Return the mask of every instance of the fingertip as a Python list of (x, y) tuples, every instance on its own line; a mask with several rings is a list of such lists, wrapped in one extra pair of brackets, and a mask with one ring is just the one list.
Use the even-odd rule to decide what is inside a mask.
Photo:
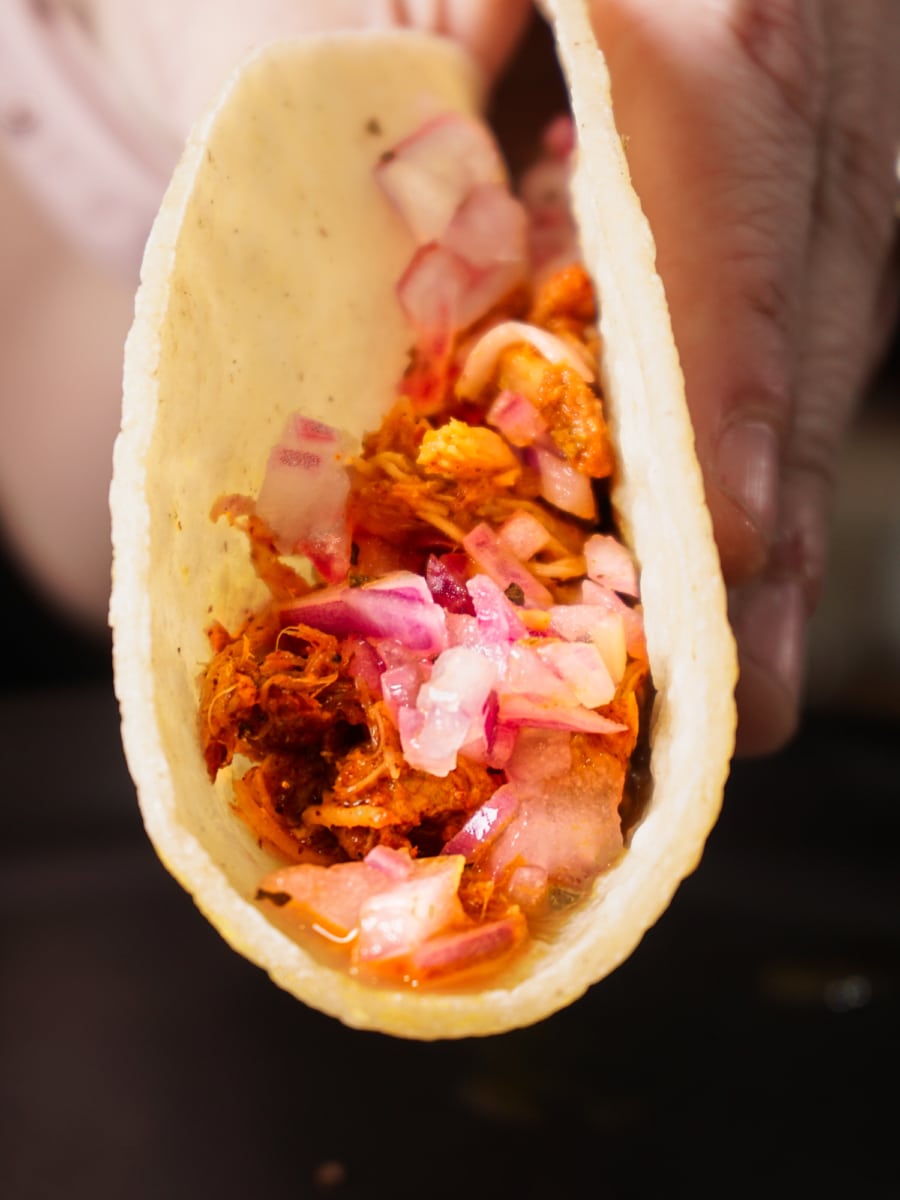
[(740, 675), (735, 694), (739, 715), (735, 751), (736, 756), (741, 758), (760, 757), (779, 751), (793, 738), (798, 724), (798, 706), (795, 698), (774, 680), (769, 671), (752, 660), (741, 657)]
[(778, 516), (780, 441), (774, 425), (760, 417), (741, 414), (726, 423), (713, 446), (705, 472), (707, 493), (726, 581), (733, 586), (760, 574), (767, 560)]
[(793, 577), (771, 579), (762, 577), (731, 594), (730, 616), (739, 651), (740, 673), (736, 694), (738, 712), (737, 755), (756, 756), (771, 753), (785, 745), (796, 732), (804, 670), (807, 612), (805, 593), (801, 581)]

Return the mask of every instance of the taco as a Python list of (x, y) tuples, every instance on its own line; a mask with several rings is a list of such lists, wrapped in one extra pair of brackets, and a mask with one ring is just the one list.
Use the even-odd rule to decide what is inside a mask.
[[(471, 242), (492, 243), (498, 226), (455, 218), (497, 165), (475, 131), (483, 96), (476, 70), (452, 44), (408, 33), (329, 36), (265, 48), (241, 66), (192, 136), (150, 234), (126, 353), (123, 415), (111, 495), (115, 560), (111, 616), (124, 743), (148, 833), (161, 858), (226, 940), (299, 998), (351, 1025), (416, 1038), (479, 1036), (531, 1023), (571, 1002), (628, 956), (697, 862), (718, 810), (733, 746), (735, 650), (663, 292), (611, 110), (607, 74), (580, 3), (550, 5), (576, 129), (572, 191), (582, 266), (525, 280), (495, 246), (473, 273)], [(533, 813), (534, 775), (590, 852), (573, 879), (523, 848), (521, 813), (527, 809), (541, 845), (552, 839)], [(454, 201), (443, 184), (409, 205), (409, 160), (471, 134), (468, 183)], [(550, 361), (563, 344), (555, 369), (584, 403), (519, 404), (522, 361)], [(429, 281), (436, 259), (464, 248), (463, 289)], [(416, 949), (378, 946), (411, 925), (410, 911), (428, 913)], [(417, 811), (401, 818), (370, 783), (388, 778)], [(625, 652), (583, 619), (613, 610)], [(272, 802), (287, 757), (305, 781), (292, 777), (289, 809)], [(298, 518), (284, 503), (299, 469), (308, 498)], [(339, 879), (350, 917), (320, 897)], [(258, 700), (277, 672), (285, 705)], [(486, 628), (504, 624), (501, 666)], [(443, 697), (451, 691), (456, 723), (448, 741)], [(359, 955), (361, 912), (371, 936)], [(494, 200), (509, 193), (491, 176)]]

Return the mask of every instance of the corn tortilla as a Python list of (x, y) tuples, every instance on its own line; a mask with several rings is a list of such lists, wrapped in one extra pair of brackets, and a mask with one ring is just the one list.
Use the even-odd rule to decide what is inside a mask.
[(378, 194), (372, 171), (379, 155), (438, 111), (478, 112), (485, 96), (480, 77), (464, 53), (445, 41), (407, 32), (323, 36), (263, 48), (239, 68), (190, 138), (149, 237), (125, 360), (123, 416), (111, 491), (114, 561), (111, 621), (124, 746), (149, 837), (163, 862), (229, 943), (302, 1001), (353, 1026), (421, 1040), (486, 1035), (533, 1023), (571, 1002), (628, 956), (695, 865), (718, 811), (733, 745), (735, 654), (725, 614), (725, 598), (652, 239), (632, 187), (611, 112), (607, 73), (580, 4), (548, 5), (571, 93), (579, 143), (574, 194), (586, 265), (593, 273), (600, 300), (604, 391), (622, 465), (613, 491), (617, 516), (641, 566), (646, 635), (658, 698), (652, 720), (652, 799), (621, 863), (596, 881), (590, 899), (504, 971), (475, 988), (428, 992), (366, 984), (287, 937), (252, 900), (258, 881), (274, 864), (230, 810), (230, 770), (209, 783), (197, 736), (197, 678), (210, 653), (203, 630), (213, 614), (231, 628), (265, 595), (250, 566), (244, 536), (208, 519), (211, 502), (222, 492), (256, 493), (268, 453), (289, 413), (297, 409), (359, 435), (377, 425), (405, 364), (410, 340), (393, 286), (413, 251), (409, 236)]

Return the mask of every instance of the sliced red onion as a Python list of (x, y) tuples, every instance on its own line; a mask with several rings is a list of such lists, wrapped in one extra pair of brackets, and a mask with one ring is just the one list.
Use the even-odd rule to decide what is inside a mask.
[(497, 535), (500, 542), (507, 549), (521, 562), (525, 563), (546, 546), (551, 538), (550, 533), (540, 521), (529, 512), (519, 510), (506, 520), (499, 530)]
[(420, 688), (428, 674), (413, 662), (386, 669), (379, 678), (382, 696), (395, 723), (399, 727), (401, 709), (414, 709)]
[(415, 572), (403, 570), (397, 570), (384, 575), (365, 584), (361, 590), (368, 591), (382, 591), (407, 600), (419, 602), (427, 606), (431, 606), (433, 602), (433, 597), (425, 579)]
[(473, 615), (463, 614), (456, 614), (448, 612), (446, 620), (448, 639), (448, 646), (455, 646), (459, 645), (477, 649), (481, 644), (481, 640), (477, 618)]
[(550, 121), (542, 134), (542, 146), (551, 157), (561, 160), (566, 160), (574, 153), (576, 146), (576, 133), (574, 121), (569, 113), (561, 113)]
[(475, 609), (479, 644), (485, 653), (495, 658), (505, 659), (510, 643), (528, 636), (528, 631), (517, 610), (494, 581), (485, 575), (475, 575), (466, 584)]
[(527, 452), (529, 460), (535, 465), (539, 476), (540, 491), (543, 498), (560, 510), (586, 520), (596, 520), (597, 513), (591, 478), (579, 471), (555, 451), (539, 445), (533, 445)]
[(383, 156), (375, 170), (375, 177), (419, 244), (438, 239), (448, 227), (454, 214), (472, 188), (484, 183), (504, 183), (506, 174), (499, 151), (483, 123), (458, 114), (445, 114), (427, 122)]
[(414, 862), (410, 855), (406, 852), (382, 845), (377, 845), (364, 856), (363, 862), (372, 869), (376, 869), (390, 881), (395, 882), (409, 878), (412, 874), (414, 869)]
[(397, 297), (404, 314), (419, 336), (420, 342), (427, 344), (432, 358), (444, 354), (455, 331), (467, 328), (504, 300), (523, 278), (523, 267), (520, 263), (501, 262), (487, 268), (476, 267), (453, 251), (438, 243), (428, 243), (417, 251), (397, 285)]
[(417, 670), (430, 671), (431, 657), (425, 652), (411, 648), (394, 638), (378, 639), (377, 649), (386, 670), (403, 666), (414, 666)]
[(449, 342), (450, 334), (461, 326), (465, 296), (476, 284), (479, 277), (477, 270), (452, 251), (432, 242), (420, 248), (413, 257), (397, 284), (397, 297), (404, 315), (419, 335), (420, 340), (428, 340), (434, 348)]
[(585, 580), (582, 585), (582, 599), (585, 604), (596, 606), (600, 609), (617, 613), (622, 619), (625, 635), (626, 648), (629, 655), (636, 658), (646, 658), (647, 653), (642, 614), (640, 610), (631, 608), (610, 588), (591, 580)]
[(360, 908), (359, 935), (354, 950), (355, 959), (362, 964), (371, 964), (408, 955), (430, 937), (463, 920), (463, 912), (457, 893), (465, 861), (463, 857), (449, 855), (414, 860), (410, 875), (367, 899)]
[(458, 646), (445, 650), (435, 661), (430, 678), (419, 688), (415, 709), (402, 708), (397, 717), (404, 756), (409, 765), (443, 778), (456, 767), (458, 753), (462, 746), (485, 735), (484, 725), (486, 704), (496, 682), (497, 668), (487, 657), (476, 650)]
[(365, 901), (390, 885), (390, 880), (383, 872), (364, 862), (350, 862), (326, 867), (313, 864), (303, 864), (281, 868), (265, 876), (258, 886), (262, 896), (283, 894), (289, 896), (309, 924), (320, 926), (324, 935), (342, 939), (348, 938), (358, 926), (360, 910)]
[(568, 137), (561, 132), (559, 136), (548, 130), (549, 143), (545, 143), (546, 153), (522, 175), (519, 191), (529, 219), (529, 248), (532, 265), (539, 273), (539, 279), (580, 259), (578, 232), (571, 210), (571, 158), (562, 152)]
[(474, 615), (474, 607), (470, 596), (466, 588), (466, 570), (467, 560), (465, 555), (452, 553), (440, 556), (429, 555), (426, 565), (425, 581), (435, 601), (449, 613)]
[(462, 398), (475, 399), (490, 381), (500, 354), (511, 346), (524, 343), (530, 345), (552, 364), (563, 364), (572, 368), (588, 382), (593, 382), (595, 374), (587, 352), (579, 345), (527, 323), (515, 321), (507, 321), (494, 326), (477, 341), (469, 353), (457, 384), (457, 392)]
[(364, 683), (375, 696), (381, 690), (381, 677), (385, 664), (375, 647), (367, 639), (357, 636), (346, 638), (342, 647), (347, 657), (349, 674)]
[(485, 418), (487, 423), (500, 431), (511, 444), (520, 448), (530, 445), (547, 432), (548, 426), (535, 406), (523, 394), (509, 390), (501, 390), (488, 409)]
[(500, 724), (497, 718), (499, 705), (496, 694), (492, 691), (485, 706), (483, 735), (463, 745), (460, 750), (460, 756), (482, 765), (496, 769), (504, 768), (512, 752), (515, 743), (516, 731)]
[(609, 607), (591, 604), (555, 605), (550, 610), (550, 632), (571, 642), (591, 642), (597, 646), (614, 681), (618, 683), (624, 674), (627, 658), (625, 631), (622, 613)]
[(522, 694), (509, 693), (499, 696), (499, 716), (501, 721), (511, 725), (525, 725), (548, 729), (570, 730), (574, 732), (603, 733), (603, 734), (621, 732), (627, 729), (626, 725), (612, 721), (598, 713), (578, 705), (567, 707), (560, 704), (547, 703)]
[(499, 710), (499, 702), (493, 694), (486, 714), (485, 725), (486, 745), (485, 762), (487, 766), (497, 769), (505, 769), (515, 749), (518, 732), (515, 728), (501, 723), (498, 718)]
[(558, 156), (545, 154), (536, 160), (522, 175), (518, 189), (519, 197), (529, 214), (551, 211), (571, 222), (570, 186), (571, 172), (570, 164)]
[(536, 647), (520, 641), (510, 647), (504, 676), (498, 686), (498, 693), (501, 712), (506, 713), (506, 702), (508, 697), (521, 695), (543, 704), (570, 707), (575, 703), (570, 685), (566, 682), (549, 666), (542, 659)]
[(507, 777), (522, 787), (533, 788), (547, 778), (565, 775), (572, 767), (571, 732), (562, 730), (531, 728), (524, 726), (518, 730), (514, 749), (507, 765)]
[(408, 648), (428, 653), (438, 653), (447, 643), (444, 610), (435, 604), (424, 580), (409, 572), (395, 572), (374, 583), (355, 588), (345, 585), (315, 591), (282, 608), (281, 617), (284, 624), (303, 623), (340, 637), (355, 634), (374, 639), (393, 638)]
[(503, 544), (487, 524), (481, 523), (465, 536), (462, 543), (465, 550), (480, 569), (504, 591), (512, 587), (519, 589), (526, 604), (537, 607), (547, 607), (553, 603), (553, 596)]
[(518, 807), (519, 797), (514, 786), (508, 783), (498, 788), (470, 817), (456, 835), (447, 842), (442, 850), (442, 854), (461, 854), (470, 862), (482, 851), (485, 846), (495, 839), (512, 818)]
[(471, 278), (469, 287), (462, 296), (458, 316), (458, 330), (465, 330), (485, 316), (492, 309), (503, 303), (522, 282), (525, 277), (525, 261), (500, 261), (491, 267), (479, 269)]
[(637, 569), (630, 553), (618, 540), (610, 535), (594, 534), (585, 541), (584, 551), (587, 574), (591, 580), (605, 585), (618, 593), (634, 598), (639, 596)]
[(270, 454), (256, 503), (256, 512), (273, 533), (279, 552), (286, 554), (304, 553), (329, 583), (344, 577), (349, 566), (350, 541), (346, 509), (350, 483), (345, 464), (350, 441), (342, 432), (298, 414), (292, 414)]
[(445, 231), (438, 239), (441, 245), (459, 256), (474, 267), (484, 269), (504, 263), (517, 265), (523, 279), (525, 275), (527, 219), (524, 208), (516, 198), (511, 195), (506, 184), (479, 184), (471, 190), (462, 202)]
[(625, 767), (620, 761), (608, 755), (597, 755), (574, 764), (568, 772), (545, 780), (529, 794), (523, 793), (518, 812), (488, 850), (488, 869), (497, 877), (523, 866), (536, 867), (545, 871), (551, 884), (579, 889), (585, 888), (599, 872), (612, 864), (621, 852), (623, 841), (618, 809), (623, 793)]
[(412, 953), (410, 960), (410, 973), (413, 978), (422, 980), (461, 972), (499, 958), (513, 950), (527, 936), (527, 926), (521, 913), (512, 913), (496, 920), (479, 923), (459, 931), (440, 934), (427, 940)]
[(616, 687), (599, 648), (593, 643), (558, 641), (547, 641), (538, 647), (536, 652), (541, 661), (550, 667), (567, 686), (572, 697), (586, 708), (593, 709), (610, 703), (615, 695)]

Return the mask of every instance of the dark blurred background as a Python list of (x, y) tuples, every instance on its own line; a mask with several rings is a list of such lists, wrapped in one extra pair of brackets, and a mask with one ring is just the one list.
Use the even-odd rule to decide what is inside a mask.
[[(896, 352), (868, 400), (848, 449), (834, 528), (833, 572), (813, 631), (809, 705), (792, 746), (767, 760), (736, 763), (703, 863), (629, 962), (568, 1010), (530, 1029), (487, 1040), (419, 1045), (353, 1031), (304, 1008), (227, 948), (157, 861), (144, 835), (119, 742), (107, 639), (68, 625), (4, 558), (0, 572), (0, 759), (3, 769), (0, 851), (0, 1194), (13, 1200), (281, 1196), (341, 1198), (588, 1195), (609, 1198), (794, 1196), (892, 1198), (899, 1194), (895, 1088), (900, 1060), (900, 357)], [(537, 78), (534, 91), (552, 97), (553, 79)]]

